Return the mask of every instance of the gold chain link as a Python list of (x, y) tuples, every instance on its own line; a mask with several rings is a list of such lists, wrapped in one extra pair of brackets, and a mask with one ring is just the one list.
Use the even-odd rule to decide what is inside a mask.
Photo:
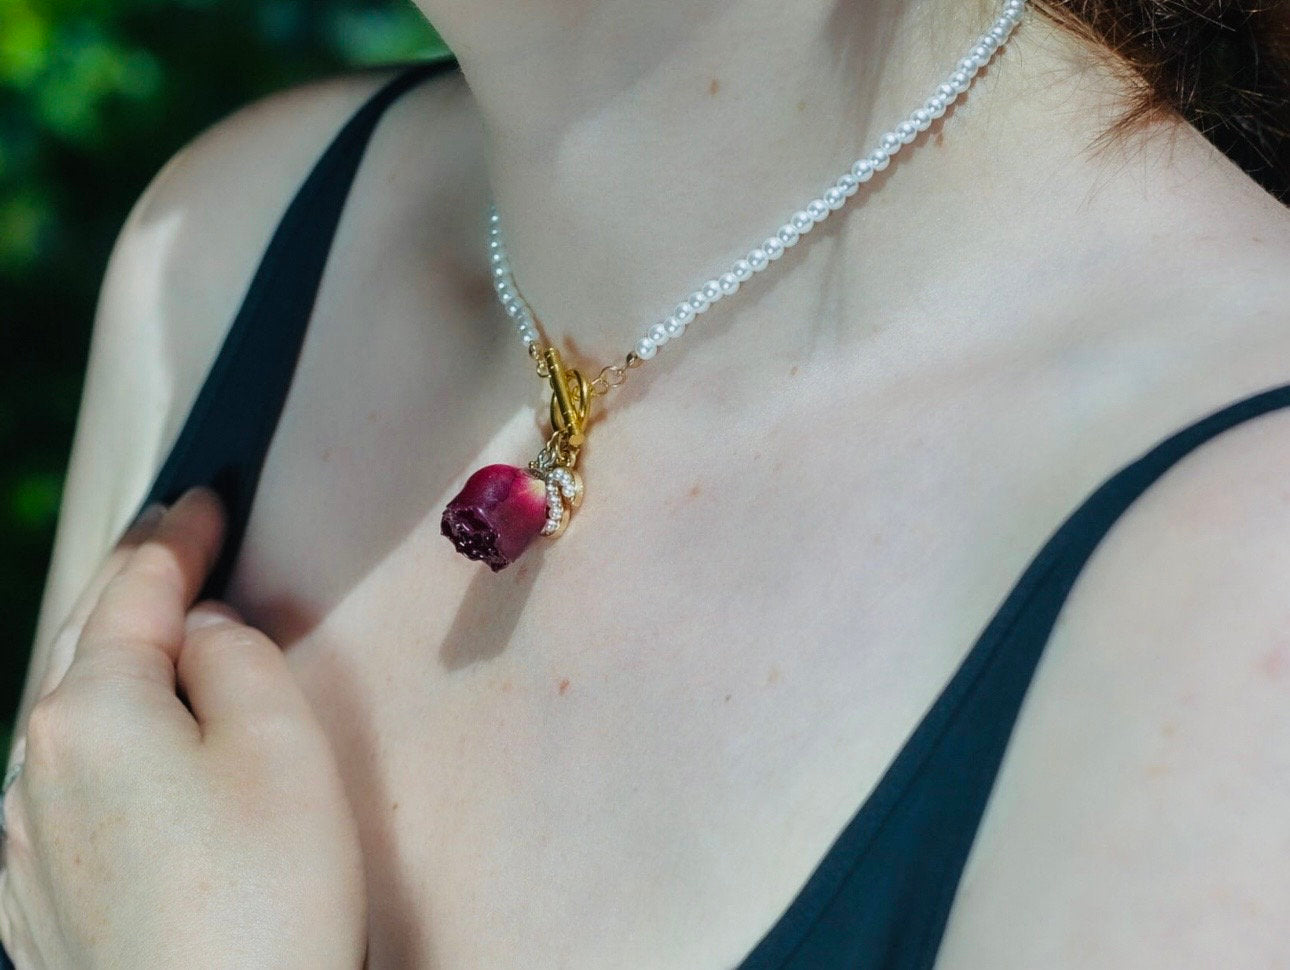
[[(632, 351), (627, 353), (623, 363), (615, 365), (606, 365), (595, 379), (590, 382), (590, 388), (593, 395), (604, 396), (612, 389), (621, 385), (627, 380), (627, 370), (640, 366), (644, 361)], [(544, 379), (550, 376), (544, 359), (543, 350), (536, 341), (527, 345), (528, 354), (535, 361), (537, 374)]]
[[(633, 350), (626, 354), (623, 364), (607, 365), (602, 368), (598, 376), (589, 383), (591, 396), (605, 396), (611, 390), (623, 384), (626, 380), (628, 370), (640, 366), (644, 361)], [(530, 357), (535, 362), (538, 375), (545, 380), (550, 376), (544, 357), (544, 348), (539, 346), (539, 341), (535, 341), (527, 345), (527, 351)], [(530, 308), (534, 321), (534, 326), (541, 334), (544, 330), (538, 315)]]

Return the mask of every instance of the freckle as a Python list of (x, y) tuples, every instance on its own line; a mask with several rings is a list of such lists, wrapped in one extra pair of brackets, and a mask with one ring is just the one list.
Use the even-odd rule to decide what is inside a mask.
[(758, 452), (753, 454), (753, 460), (757, 460), (761, 458), (761, 454), (762, 453)]
[(689, 497), (693, 498), (699, 496), (701, 493), (701, 485), (697, 481), (690, 489), (688, 493)]
[(517, 568), (516, 573), (517, 577), (523, 576), (527, 573), (529, 564), (521, 564), (521, 566)]
[(790, 376), (795, 376), (798, 372), (799, 368), (798, 365), (793, 365), (790, 369)]
[(329, 461), (331, 457), (332, 452), (331, 448), (326, 448), (322, 453), (321, 457), (323, 462)]
[(512, 690), (513, 685), (512, 680), (508, 677), (501, 682), (500, 689), (501, 692), (508, 692)]
[(797, 102), (797, 111), (801, 112), (805, 110), (806, 106), (806, 102), (804, 100)]
[(81, 857), (78, 852), (74, 857), (74, 865), (79, 866), (83, 863)]
[(710, 82), (709, 89), (710, 95), (717, 95), (720, 86), (718, 78), (713, 77)]
[(1282, 678), (1290, 662), (1290, 648), (1287, 643), (1283, 642), (1273, 646), (1270, 650), (1263, 654), (1259, 660), (1258, 665), (1259, 670), (1268, 680), (1278, 680)]
[(366, 418), (368, 422), (374, 422), (378, 420), (379, 415), (379, 411), (374, 410), (367, 413)]
[(568, 691), (570, 686), (570, 682), (568, 678), (564, 678), (559, 681), (558, 689), (560, 695), (565, 695)]
[(728, 702), (732, 699), (732, 694), (726, 694), (724, 698), (724, 702)]
[(1161, 726), (1161, 733), (1167, 737), (1173, 737), (1177, 731), (1176, 725), (1171, 722), (1167, 722)]
[(775, 666), (773, 664), (768, 672), (766, 681), (767, 687), (778, 683), (781, 678), (781, 671)]
[(397, 811), (399, 807), (399, 802), (395, 801), (391, 805), (390, 811)]

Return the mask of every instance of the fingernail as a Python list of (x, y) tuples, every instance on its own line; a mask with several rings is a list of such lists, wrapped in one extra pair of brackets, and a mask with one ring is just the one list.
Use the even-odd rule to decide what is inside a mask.
[(180, 496), (181, 500), (186, 499), (190, 500), (196, 495), (203, 494), (208, 498), (222, 505), (222, 501), (217, 491), (209, 485), (199, 484), (190, 487)]
[(230, 617), (214, 610), (196, 607), (187, 614), (185, 621), (185, 630), (191, 631), (230, 621)]
[(129, 529), (139, 529), (153, 526), (161, 519), (166, 511), (167, 507), (163, 502), (155, 501), (146, 505), (130, 525)]

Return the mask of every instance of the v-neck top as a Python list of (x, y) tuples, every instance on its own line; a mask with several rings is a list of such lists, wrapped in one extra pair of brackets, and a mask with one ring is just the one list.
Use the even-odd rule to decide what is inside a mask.
[[(778, 919), (739, 964), (737, 970), (925, 970), (935, 962), (955, 892), (1031, 678), (1070, 589), (1097, 545), (1127, 507), (1178, 460), (1222, 431), (1290, 404), (1290, 383), (1241, 398), (1176, 431), (1104, 480), (1052, 533), (1030, 562), (877, 783)], [(240, 547), (261, 470), (287, 395), (338, 220), (369, 139), (386, 108), (414, 85), (459, 68), (454, 57), (410, 64), (372, 95), (339, 131), (296, 193), (270, 240), (243, 301), (166, 460), (137, 509), (157, 500), (172, 504), (190, 485), (207, 484), (219, 491), (227, 511), (226, 541), (201, 596), (221, 597)]]

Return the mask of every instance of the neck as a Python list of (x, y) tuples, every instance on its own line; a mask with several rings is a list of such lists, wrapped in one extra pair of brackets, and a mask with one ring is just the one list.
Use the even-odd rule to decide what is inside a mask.
[[(567, 361), (588, 368), (619, 362), (645, 331), (695, 288), (722, 272), (878, 144), (879, 138), (931, 95), (1002, 9), (1002, 2), (962, 3), (958, 0), (802, 0), (677, 0), (658, 4), (625, 0), (500, 0), (484, 3), (419, 0), (455, 52), (484, 123), (487, 173), (516, 284)], [(1108, 121), (1109, 72), (1091, 82), (1084, 49), (1029, 8), (1017, 29), (949, 110), (794, 249), (690, 325), (675, 349), (663, 346), (658, 355), (693, 354), (701, 339), (725, 341), (721, 357), (790, 352), (875, 329), (875, 311), (890, 325), (891, 308), (949, 277), (988, 277), (1019, 250), (1007, 215), (1015, 197), (1069, 222), (1069, 208), (1055, 202), (1052, 173), (1060, 170), (1073, 206), (1096, 177), (1095, 165), (1082, 154)]]

